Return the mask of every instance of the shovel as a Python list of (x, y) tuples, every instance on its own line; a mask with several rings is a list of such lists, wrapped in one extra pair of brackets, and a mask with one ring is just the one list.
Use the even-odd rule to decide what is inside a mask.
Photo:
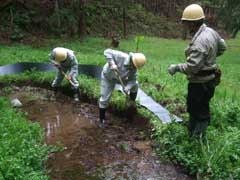
[(121, 77), (118, 70), (114, 70), (115, 77), (118, 79), (122, 87), (125, 94), (126, 94), (126, 98), (128, 103), (127, 104), (127, 109), (128, 109), (126, 113), (126, 117), (128, 117), (128, 120), (126, 121), (129, 121), (129, 119), (133, 119), (133, 116), (137, 113), (137, 109), (135, 105), (131, 103), (132, 101), (130, 97), (129, 91), (128, 93), (125, 89), (125, 86)]
[(72, 86), (75, 87), (75, 85), (72, 81), (72, 80), (68, 78), (68, 76), (62, 69), (59, 64), (58, 65), (55, 61), (51, 61), (54, 66), (58, 69), (59, 69), (59, 71), (63, 74), (65, 79), (67, 79)]
[(118, 70), (113, 70), (116, 78), (118, 79), (122, 87), (123, 91), (126, 95), (128, 98), (129, 96), (129, 91), (128, 93), (125, 89), (125, 86), (121, 77)]

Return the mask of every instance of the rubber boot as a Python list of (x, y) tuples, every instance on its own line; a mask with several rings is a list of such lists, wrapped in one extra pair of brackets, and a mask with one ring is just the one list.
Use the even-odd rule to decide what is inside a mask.
[(135, 101), (137, 96), (137, 92), (130, 92), (130, 99), (133, 101)]
[(202, 138), (202, 140), (204, 140), (206, 136), (206, 132), (209, 124), (209, 119), (198, 119), (196, 126), (195, 132), (195, 136), (199, 139)]
[(52, 88), (54, 92), (54, 94), (58, 94), (57, 93), (59, 89), (59, 87), (54, 87)]
[(192, 138), (193, 137), (196, 126), (196, 121), (194, 117), (190, 115), (189, 119), (188, 126), (189, 137)]
[(106, 109), (104, 108), (99, 108), (99, 114), (100, 124), (104, 124), (105, 122), (105, 115)]
[(209, 123), (209, 119), (197, 119), (193, 117), (190, 116), (189, 124), (188, 126), (189, 132), (189, 136), (197, 139), (204, 138), (205, 138), (207, 128)]
[(134, 93), (130, 92), (130, 96), (129, 94), (130, 98), (130, 100), (127, 104), (128, 109), (130, 107), (135, 107), (136, 103), (135, 105), (136, 96), (137, 98), (137, 93)]
[(79, 96), (80, 92), (79, 94), (79, 89), (80, 88), (74, 90), (74, 101), (77, 102), (79, 101)]
[(51, 99), (52, 101), (56, 101), (58, 96), (59, 88), (60, 87), (52, 87), (53, 92), (54, 90), (54, 95)]

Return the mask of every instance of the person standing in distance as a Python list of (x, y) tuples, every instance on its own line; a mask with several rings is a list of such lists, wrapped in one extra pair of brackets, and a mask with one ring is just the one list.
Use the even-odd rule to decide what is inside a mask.
[(192, 37), (193, 37), (191, 42), (185, 51), (186, 58), (186, 62), (181, 64), (171, 64), (168, 68), (168, 72), (173, 76), (176, 72), (180, 72), (186, 74), (188, 81), (187, 110), (189, 114), (189, 121), (188, 128), (190, 136), (199, 137), (205, 134), (208, 126), (210, 122), (210, 114), (209, 103), (211, 99), (214, 95), (215, 88), (220, 82), (221, 72), (217, 65), (216, 58), (224, 53), (226, 46), (225, 42), (216, 31), (211, 28), (206, 26), (204, 22), (205, 17), (204, 12), (201, 6), (197, 4), (191, 4), (184, 9), (181, 20), (183, 24), (189, 32)]

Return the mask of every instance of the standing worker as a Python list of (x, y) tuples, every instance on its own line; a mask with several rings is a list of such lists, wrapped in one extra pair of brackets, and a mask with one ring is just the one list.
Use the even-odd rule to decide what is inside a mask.
[(107, 49), (104, 51), (104, 55), (107, 61), (108, 62), (104, 65), (101, 77), (101, 96), (99, 100), (100, 123), (103, 124), (105, 120), (105, 115), (106, 109), (107, 107), (116, 83), (121, 83), (124, 89), (123, 89), (126, 95), (130, 94), (129, 95), (131, 101), (135, 101), (135, 100), (137, 96), (138, 89), (137, 74), (137, 70), (144, 66), (146, 62), (146, 57), (141, 53), (129, 53), (129, 54), (119, 51), (111, 49)]
[(119, 35), (114, 35), (113, 37), (112, 35), (111, 41), (112, 39), (111, 43), (111, 47), (114, 48), (118, 48), (119, 47), (120, 39)]
[(50, 55), (50, 60), (58, 70), (57, 73), (55, 80), (52, 83), (52, 87), (53, 87), (55, 92), (57, 92), (59, 87), (60, 87), (62, 81), (65, 77), (68, 80), (71, 85), (72, 90), (73, 88), (74, 94), (74, 99), (75, 101), (79, 101), (79, 83), (77, 79), (78, 73), (78, 63), (73, 51), (72, 50), (60, 47), (58, 47), (53, 49)]
[(187, 110), (189, 114), (189, 123), (188, 127), (190, 136), (201, 137), (199, 136), (205, 135), (205, 133), (210, 121), (210, 114), (209, 105), (210, 99), (214, 96), (214, 92), (215, 88), (220, 82), (221, 72), (216, 63), (216, 57), (222, 55), (226, 49), (226, 45), (224, 40), (220, 37), (218, 33), (204, 24), (205, 16), (202, 7), (196, 4), (188, 5), (183, 12), (181, 20), (183, 24), (189, 31), (191, 36), (193, 37), (191, 42), (188, 47), (185, 51), (186, 59), (186, 63), (180, 64), (173, 64), (168, 67), (168, 72), (173, 76), (176, 72), (180, 72), (186, 74), (188, 81)]

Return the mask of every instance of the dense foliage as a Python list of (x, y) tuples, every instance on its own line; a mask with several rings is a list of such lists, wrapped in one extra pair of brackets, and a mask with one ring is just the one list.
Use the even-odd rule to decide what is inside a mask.
[(0, 29), (0, 37), (16, 41), (31, 39), (32, 36), (38, 36), (39, 39), (43, 36), (51, 34), (59, 36), (71, 36), (78, 35), (83, 36), (87, 34), (108, 37), (115, 33), (123, 35), (129, 35), (139, 33), (143, 33), (149, 35), (154, 35), (168, 37), (175, 37), (181, 35), (181, 32), (177, 34), (173, 30), (176, 26), (180, 26), (174, 22), (176, 21), (170, 21), (164, 16), (159, 16), (155, 15), (150, 11), (146, 11), (142, 4), (126, 1), (110, 1), (106, 3), (102, 1), (86, 1), (76, 0), (68, 1), (60, 0), (52, 1), (48, 0), (44, 1), (32, 1), (25, 3), (19, 0), (17, 1), (5, 0), (5, 2), (0, 3), (1, 16), (0, 17), (1, 22)]
[[(153, 1), (135, 0), (128, 1), (124, 0), (119, 1), (81, 0), (73, 0), (69, 1), (63, 0), (51, 0), (37, 1), (35, 0), (26, 2), (19, 0), (5, 0), (0, 3), (0, 40), (23, 41), (30, 42), (37, 41), (47, 35), (52, 35), (66, 37), (78, 35), (82, 38), (87, 34), (105, 37), (109, 37), (117, 33), (124, 37), (140, 33), (145, 35), (165, 37), (181, 37), (182, 33), (180, 19), (184, 7), (193, 2), (188, 0), (175, 1), (157, 0)], [(211, 26), (219, 26), (235, 36), (239, 29), (239, 10), (240, 2), (231, 0), (224, 1), (208, 0), (202, 0), (198, 2), (203, 6), (206, 13), (207, 21)]]
[[(237, 104), (229, 101), (227, 105), (217, 108), (218, 104), (213, 103), (213, 108), (215, 108), (214, 115), (212, 119), (212, 125), (209, 127), (208, 132), (206, 139), (202, 139), (199, 141), (195, 139), (189, 139), (186, 126), (182, 126), (176, 123), (173, 123), (166, 127), (159, 125), (155, 130), (155, 134), (154, 136), (160, 144), (160, 148), (158, 150), (159, 154), (164, 158), (168, 158), (173, 160), (188, 168), (192, 174), (196, 174), (201, 179), (209, 179), (213, 180), (226, 179), (239, 179), (240, 175), (239, 167), (240, 163), (240, 151), (239, 149), (240, 145), (239, 141), (240, 135), (239, 125), (240, 117), (239, 108), (240, 107), (236, 108)], [(232, 120), (235, 123), (231, 123)]]

